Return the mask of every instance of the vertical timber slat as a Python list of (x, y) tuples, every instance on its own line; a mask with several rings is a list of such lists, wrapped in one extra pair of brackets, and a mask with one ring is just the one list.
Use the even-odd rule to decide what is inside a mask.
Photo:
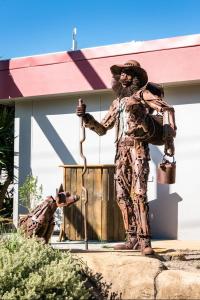
[(88, 167), (86, 175), (87, 174), (85, 182), (85, 186), (88, 191), (88, 195), (87, 212), (87, 227), (88, 239), (92, 239), (93, 241), (93, 207), (92, 209), (93, 203), (93, 180), (94, 182), (93, 169)]
[(92, 205), (93, 213), (93, 224), (94, 232), (93, 239), (96, 240), (101, 240), (101, 216), (102, 190), (102, 183), (101, 179), (102, 175), (102, 171), (101, 168), (96, 168), (92, 171), (94, 172), (94, 177), (93, 196), (93, 201)]
[(108, 222), (109, 226), (108, 239), (112, 241), (114, 240), (114, 205), (116, 205), (114, 197), (115, 196), (114, 189), (114, 170), (110, 168), (108, 170), (109, 175), (108, 178)]
[[(77, 202), (76, 207), (77, 207), (76, 220), (76, 226), (77, 224), (76, 231), (76, 240), (80, 240), (84, 239), (84, 224), (83, 217), (82, 213), (83, 207), (82, 199), (81, 199)], [(81, 196), (82, 190), (81, 188), (82, 184), (82, 168), (77, 168), (77, 183), (76, 181), (77, 189), (77, 193), (80, 197)]]
[[(70, 240), (76, 240), (76, 208), (76, 204), (75, 204), (67, 208), (70, 212), (70, 222), (71, 220), (70, 229), (70, 237), (69, 235)], [(76, 170), (77, 169), (73, 168), (71, 170), (71, 180), (70, 193), (72, 194), (76, 193), (76, 185), (77, 181), (76, 174)]]
[[(65, 207), (63, 207), (63, 212), (65, 220), (64, 223), (65, 228), (64, 229), (64, 233), (66, 234), (67, 238), (70, 238), (70, 223), (71, 223), (70, 219), (69, 210)], [(65, 191), (70, 191), (71, 179), (71, 170), (68, 168), (66, 168), (65, 171), (65, 181), (63, 186), (64, 186)]]
[(102, 208), (101, 212), (102, 224), (102, 230), (101, 239), (104, 241), (108, 240), (108, 229), (109, 231), (108, 224), (108, 184), (107, 186), (108, 180), (108, 169), (106, 168), (102, 170), (102, 187), (103, 191), (102, 196)]

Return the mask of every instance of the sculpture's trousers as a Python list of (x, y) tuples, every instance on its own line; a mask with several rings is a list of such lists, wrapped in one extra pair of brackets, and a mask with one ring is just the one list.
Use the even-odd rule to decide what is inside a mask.
[(115, 173), (116, 185), (117, 201), (122, 213), (125, 229), (129, 237), (137, 237), (139, 242), (142, 239), (150, 239), (150, 230), (148, 213), (147, 192), (147, 186), (149, 171), (149, 162), (148, 155), (144, 156), (145, 150), (142, 156), (138, 155), (138, 151), (136, 147), (130, 146), (119, 145), (117, 149), (116, 160), (116, 175)]

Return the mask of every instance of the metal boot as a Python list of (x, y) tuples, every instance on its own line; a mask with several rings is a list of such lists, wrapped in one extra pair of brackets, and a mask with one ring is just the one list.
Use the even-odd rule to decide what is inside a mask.
[(141, 237), (140, 236), (139, 241), (141, 252), (141, 254), (146, 256), (147, 255), (153, 255), (154, 253), (154, 251), (152, 247), (151, 246), (151, 242), (150, 237)]
[(141, 249), (139, 244), (138, 237), (137, 239), (136, 235), (130, 234), (130, 232), (127, 232), (127, 241), (123, 244), (117, 244), (114, 246), (114, 250), (137, 250)]

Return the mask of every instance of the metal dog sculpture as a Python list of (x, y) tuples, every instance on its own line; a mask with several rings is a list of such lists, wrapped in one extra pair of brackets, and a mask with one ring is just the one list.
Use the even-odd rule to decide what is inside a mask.
[(68, 192), (65, 192), (61, 184), (60, 189), (56, 191), (56, 197), (49, 196), (25, 217), (21, 219), (19, 225), (26, 237), (30, 237), (35, 236), (47, 244), (53, 232), (54, 226), (55, 225), (54, 214), (58, 207), (67, 207), (73, 204), (81, 198), (76, 195), (72, 195)]

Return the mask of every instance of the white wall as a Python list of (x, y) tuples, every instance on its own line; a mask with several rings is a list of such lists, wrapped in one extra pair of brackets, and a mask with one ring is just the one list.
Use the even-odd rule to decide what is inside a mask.
[(178, 239), (198, 240), (200, 236), (200, 217), (199, 219), (200, 199), (199, 191), (200, 185), (199, 181), (200, 173), (200, 84), (188, 87), (182, 87), (182, 89), (175, 88), (166, 90), (166, 95), (175, 105), (178, 130), (176, 141), (177, 176), (177, 181), (175, 185), (170, 186), (170, 194), (176, 193), (180, 196), (178, 207)]
[[(160, 238), (198, 239), (200, 235), (199, 204), (198, 186), (200, 185), (198, 181), (200, 166), (200, 158), (197, 153), (200, 153), (200, 127), (199, 123), (200, 101), (200, 86), (195, 86), (173, 87), (167, 87), (165, 93), (165, 99), (175, 107), (178, 130), (176, 142), (177, 179), (175, 184), (170, 186), (166, 185), (161, 185), (156, 183), (156, 165), (162, 160), (162, 155), (163, 147), (150, 146), (152, 159), (148, 193), (150, 206), (150, 215), (153, 237)], [(16, 161), (19, 166), (19, 182), (21, 185), (27, 175), (31, 170), (34, 176), (38, 176), (39, 182), (44, 188), (44, 195), (55, 194), (55, 190), (62, 181), (62, 170), (58, 165), (67, 164), (82, 164), (79, 152), (79, 142), (81, 133), (80, 126), (80, 121), (74, 112), (80, 95), (62, 96), (28, 100), (22, 102), (16, 102), (16, 133), (15, 148), (20, 154)], [(84, 152), (86, 155), (88, 164), (112, 164), (114, 161), (115, 150), (114, 141), (115, 130), (111, 129), (105, 136), (100, 137), (93, 132), (86, 130), (86, 140), (84, 144)], [(87, 105), (87, 111), (91, 113), (98, 120), (102, 119), (111, 103), (113, 96), (111, 92), (103, 92), (105, 93), (85, 94), (81, 96)]]

